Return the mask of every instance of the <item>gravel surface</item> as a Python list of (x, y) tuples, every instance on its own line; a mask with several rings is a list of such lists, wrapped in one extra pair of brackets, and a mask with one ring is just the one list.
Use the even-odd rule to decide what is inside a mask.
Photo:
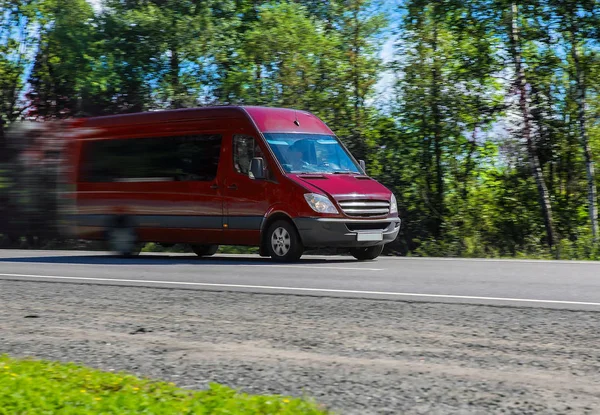
[(185, 388), (203, 389), (213, 381), (254, 393), (270, 393), (312, 397), (341, 414), (532, 414), (600, 414), (600, 313), (596, 312), (423, 303), (294, 296), (6, 281), (0, 281), (0, 353), (82, 363), (106, 370), (124, 370), (140, 375), (174, 382)]

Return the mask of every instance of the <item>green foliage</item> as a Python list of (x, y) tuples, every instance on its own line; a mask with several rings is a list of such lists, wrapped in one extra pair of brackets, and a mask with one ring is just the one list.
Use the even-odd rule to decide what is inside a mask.
[(213, 383), (207, 391), (190, 391), (177, 388), (174, 384), (140, 379), (124, 373), (107, 373), (71, 364), (65, 364), (43, 361), (13, 359), (6, 356), (0, 356), (0, 414), (6, 415), (19, 413), (36, 414), (60, 413), (65, 414), (170, 414), (321, 414), (328, 413), (311, 401), (279, 396), (255, 396), (237, 392), (227, 387)]
[[(177, 244), (173, 246), (163, 246), (159, 244), (153, 243), (146, 243), (143, 248), (141, 252), (156, 253), (170, 252), (177, 253), (191, 253), (192, 251), (188, 245), (184, 244)], [(259, 249), (255, 247), (239, 246), (220, 246), (218, 252), (222, 254), (257, 254)]]
[[(404, 19), (398, 25), (403, 35), (397, 44), (397, 59), (392, 66), (397, 74), (397, 102), (395, 115), (400, 133), (378, 153), (376, 164), (383, 166), (377, 176), (396, 191), (405, 216), (405, 224), (399, 245), (419, 255), (482, 256), (580, 257), (587, 251), (592, 259), (595, 243), (581, 231), (587, 227), (586, 173), (580, 141), (572, 59), (559, 48), (569, 49), (571, 26), (562, 24), (571, 16), (575, 17), (587, 71), (598, 66), (591, 56), (596, 56), (598, 45), (593, 43), (589, 26), (596, 20), (598, 5), (593, 3), (540, 1), (526, 2), (492, 1), (468, 2), (413, 0), (403, 4)], [(509, 69), (514, 62), (506, 59), (511, 49), (506, 26), (513, 3), (517, 6), (522, 58), (525, 65), (533, 126), (534, 149), (541, 162), (543, 180), (547, 183), (551, 208), (554, 212), (556, 229), (562, 242), (554, 251), (547, 247), (539, 193), (521, 133), (522, 125), (514, 97), (514, 76)], [(589, 117), (592, 153), (596, 155), (597, 129)]]
[[(101, 11), (94, 14), (86, 0), (0, 0), (0, 91), (0, 112), (9, 123), (26, 114), (42, 118), (98, 115), (210, 104), (239, 104), (293, 107), (310, 111), (322, 118), (359, 158), (367, 159), (369, 173), (396, 193), (403, 222), (400, 238), (389, 247), (396, 254), (474, 256), (514, 256), (595, 258), (597, 242), (592, 235), (589, 182), (599, 182), (592, 168), (600, 153), (600, 3), (590, 0), (477, 0), (457, 1), (407, 0), (400, 3), (396, 14), (389, 14), (390, 3), (374, 0), (299, 1), (243, 0), (204, 1), (180, 0), (103, 0)], [(522, 111), (518, 99), (514, 51), (518, 53), (524, 69), (532, 151), (525, 145)], [(551, 208), (558, 245), (549, 248), (542, 206)], [(384, 92), (389, 102), (376, 102), (376, 84), (383, 74), (396, 78), (392, 89)], [(379, 53), (387, 35), (397, 38), (390, 65), (384, 67)], [(514, 10), (520, 46), (514, 50), (509, 34)], [(537, 157), (541, 174), (530, 166)], [(150, 244), (147, 251), (164, 249)]]
[(21, 96), (24, 91), (26, 81), (25, 76), (27, 69), (32, 64), (31, 51), (39, 46), (39, 38), (36, 34), (39, 26), (47, 24), (46, 13), (49, 1), (39, 0), (26, 0), (22, 1), (8, 0), (0, 0), (0, 119), (10, 122), (17, 120), (23, 113), (27, 107), (21, 100)]
[(46, 17), (52, 22), (41, 30), (39, 49), (37, 53), (32, 73), (29, 79), (31, 86), (28, 96), (33, 108), (28, 115), (44, 119), (59, 118), (82, 114), (82, 102), (90, 92), (90, 87), (93, 83), (90, 69), (93, 59), (89, 54), (89, 48), (94, 32), (94, 28), (91, 23), (93, 15), (91, 5), (85, 0), (62, 0), (48, 6)]
[(248, 28), (238, 46), (239, 58), (234, 66), (230, 67), (220, 90), (225, 99), (233, 96), (237, 102), (252, 104), (294, 107), (312, 109), (325, 99), (326, 94), (317, 88), (320, 75), (320, 62), (335, 61), (334, 53), (339, 41), (335, 36), (327, 38), (322, 26), (308, 16), (306, 10), (301, 6), (287, 2), (265, 4), (259, 8), (257, 18)]
[(8, 172), (5, 170), (0, 170), (0, 189), (3, 189), (5, 192), (7, 187), (8, 188), (10, 181), (8, 177)]
[(141, 251), (141, 252), (150, 253), (172, 252), (175, 253), (190, 253), (191, 249), (187, 245), (183, 244), (176, 244), (172, 246), (163, 246), (157, 243), (145, 243)]

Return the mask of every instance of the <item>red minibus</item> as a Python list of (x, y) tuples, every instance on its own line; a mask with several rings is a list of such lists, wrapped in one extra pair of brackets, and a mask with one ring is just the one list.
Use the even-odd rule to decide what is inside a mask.
[(326, 124), (311, 113), (290, 109), (230, 106), (173, 110), (81, 119), (72, 123), (67, 153), (70, 166), (71, 201), (75, 236), (80, 239), (106, 240), (111, 250), (126, 256), (138, 253), (141, 242), (155, 242), (165, 244), (188, 243), (198, 256), (208, 256), (215, 253), (220, 245), (259, 246), (261, 255), (280, 261), (297, 261), (306, 249), (342, 248), (360, 260), (374, 259), (381, 254), (384, 245), (397, 237), (400, 225), (395, 197), (390, 191), (365, 173), (364, 162), (357, 162)]

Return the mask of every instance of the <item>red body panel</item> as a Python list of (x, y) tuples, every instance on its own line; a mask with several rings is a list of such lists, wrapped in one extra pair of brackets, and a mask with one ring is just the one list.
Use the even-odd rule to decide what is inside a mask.
[(300, 183), (307, 183), (324, 193), (333, 196), (336, 200), (360, 198), (377, 200), (382, 199), (389, 199), (390, 195), (390, 191), (378, 182), (366, 176), (350, 175), (340, 175), (328, 174), (315, 179), (309, 175), (290, 175), (292, 178)]
[(285, 132), (308, 133), (333, 135), (334, 133), (318, 118), (312, 114), (302, 111), (275, 108), (253, 107), (244, 107), (246, 111), (255, 123), (258, 129), (262, 132)]
[[(314, 115), (305, 112), (285, 109), (254, 107), (217, 107), (155, 112), (84, 119), (72, 124), (72, 135), (76, 138), (69, 147), (68, 156), (73, 167), (69, 176), (74, 186), (74, 203), (77, 216), (86, 220), (76, 228), (77, 237), (100, 240), (113, 217), (129, 216), (138, 218), (138, 237), (144, 241), (179, 243), (259, 245), (265, 222), (273, 213), (283, 214), (292, 219), (299, 217), (345, 217), (342, 213), (321, 215), (313, 211), (304, 200), (304, 193), (313, 192), (332, 196), (335, 200), (356, 199), (390, 200), (391, 192), (375, 181), (365, 176), (347, 175), (324, 175), (317, 177), (285, 174), (261, 136), (263, 132), (295, 132), (333, 135), (332, 131)], [(216, 178), (211, 181), (121, 182), (85, 183), (78, 172), (86, 162), (81, 156), (83, 144), (89, 141), (190, 135), (195, 134), (221, 134), (222, 138), (219, 164)], [(253, 136), (263, 152), (266, 164), (272, 173), (271, 180), (255, 180), (234, 170), (232, 142), (235, 133)]]

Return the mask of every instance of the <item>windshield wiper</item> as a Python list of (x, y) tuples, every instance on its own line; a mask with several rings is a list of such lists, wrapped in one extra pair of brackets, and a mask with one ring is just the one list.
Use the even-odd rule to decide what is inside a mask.
[(333, 174), (357, 174), (356, 172), (348, 171), (334, 171)]

